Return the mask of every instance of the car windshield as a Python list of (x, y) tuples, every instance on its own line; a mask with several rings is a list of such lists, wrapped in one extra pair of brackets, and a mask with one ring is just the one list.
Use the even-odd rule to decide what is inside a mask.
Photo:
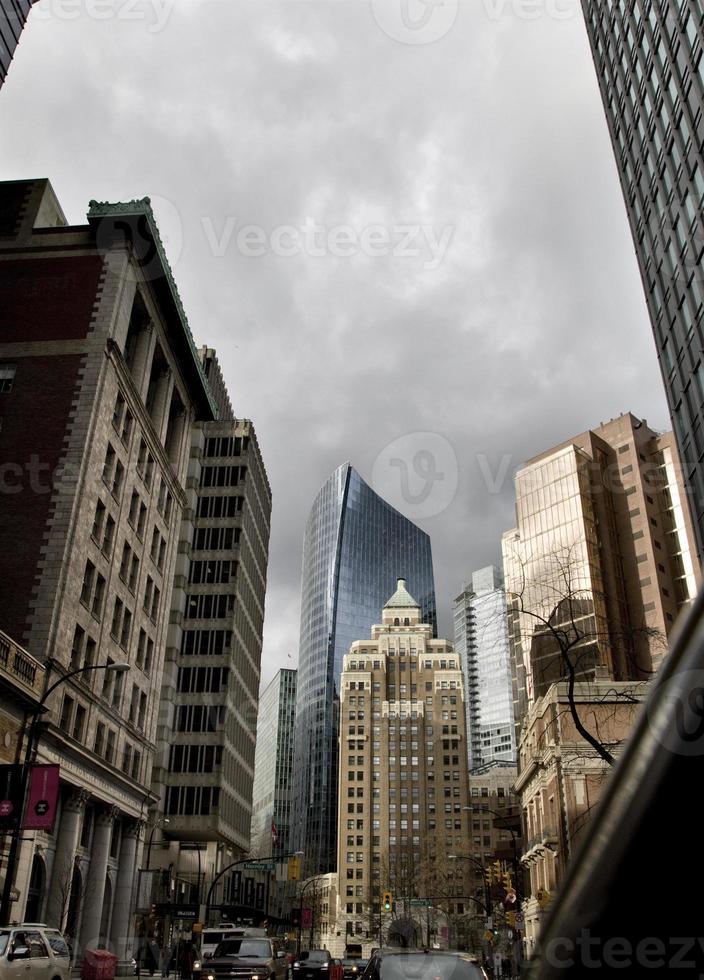
[(248, 939), (245, 938), (241, 939), (231, 939), (222, 941), (217, 947), (214, 954), (215, 957), (226, 957), (231, 956), (265, 958), (269, 958), (271, 954), (271, 947), (268, 940)]
[(482, 973), (478, 967), (463, 958), (449, 955), (436, 955), (419, 952), (383, 956), (380, 965), (380, 980), (482, 980)]
[(300, 960), (307, 960), (311, 962), (327, 962), (331, 956), (327, 950), (311, 950), (302, 952), (300, 956)]

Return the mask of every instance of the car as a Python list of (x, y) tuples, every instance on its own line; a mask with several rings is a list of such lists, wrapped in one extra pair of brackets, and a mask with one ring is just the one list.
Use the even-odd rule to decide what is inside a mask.
[(325, 949), (312, 949), (301, 952), (292, 965), (292, 980), (321, 980), (333, 974), (334, 962), (329, 951)]
[(485, 980), (486, 974), (473, 957), (463, 952), (449, 950), (394, 948), (380, 948), (371, 957), (364, 973), (364, 980)]
[(357, 978), (362, 976), (368, 961), (364, 959), (356, 957), (347, 957), (342, 960), (343, 968), (343, 972), (344, 980), (357, 980)]
[(281, 948), (276, 940), (268, 937), (243, 937), (225, 939), (218, 944), (212, 956), (201, 965), (201, 980), (287, 980), (288, 969), (285, 950)]
[(0, 928), (0, 980), (71, 980), (71, 968), (69, 946), (60, 931), (40, 923), (28, 923), (15, 926)]

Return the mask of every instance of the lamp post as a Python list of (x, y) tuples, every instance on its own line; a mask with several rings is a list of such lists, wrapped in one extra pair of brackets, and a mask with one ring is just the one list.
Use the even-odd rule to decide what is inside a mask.
[[(304, 884), (299, 897), (299, 911), (297, 937), (297, 949), (296, 953), (297, 957), (300, 956), (301, 944), (302, 922), (302, 914), (303, 908), (302, 903), (305, 893), (311, 884), (317, 883), (317, 881), (325, 875), (315, 875)], [(313, 917), (311, 913), (311, 944), (312, 946), (313, 930)]]
[(149, 836), (147, 850), (146, 866), (145, 870), (150, 870), (151, 851), (155, 832), (157, 828), (162, 828), (171, 821), (166, 817), (160, 817), (157, 813)]
[(212, 882), (207, 894), (205, 906), (205, 919), (206, 925), (208, 920), (211, 902), (217, 883), (226, 873), (236, 867), (251, 863), (278, 861), (284, 860), (293, 857), (303, 857), (303, 851), (297, 851), (284, 854), (270, 855), (255, 857), (246, 857), (232, 862), (223, 868), (215, 877)]
[(12, 903), (11, 899), (18, 861), (21, 826), (32, 760), (38, 740), (38, 718), (46, 712), (46, 701), (56, 688), (77, 675), (90, 671), (103, 670), (119, 673), (129, 671), (130, 664), (118, 662), (99, 665), (92, 665), (74, 669), (63, 675), (45, 690), (36, 708), (31, 712), (32, 716), (21, 770), (20, 785), (20, 795), (21, 803), (18, 826), (13, 830), (6, 868), (5, 880), (0, 908), (0, 924), (5, 925), (9, 924)]

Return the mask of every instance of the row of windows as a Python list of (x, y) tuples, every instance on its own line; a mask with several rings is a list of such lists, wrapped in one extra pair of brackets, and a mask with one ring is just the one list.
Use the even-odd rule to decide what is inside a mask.
[(194, 772), (212, 773), (216, 767), (221, 765), (223, 751), (222, 746), (202, 745), (173, 745), (170, 750), (168, 771), (176, 773)]
[(181, 705), (176, 708), (176, 712), (174, 730), (180, 732), (215, 732), (220, 730), (224, 724), (226, 716), (226, 707), (222, 705), (209, 706), (205, 705)]
[(229, 560), (195, 560), (190, 563), (189, 576), (189, 584), (226, 584), (235, 579), (238, 562)]
[(184, 786), (180, 787), (169, 787), (166, 793), (165, 814), (170, 815), (181, 815), (185, 816), (198, 815), (209, 815), (219, 804), (220, 791), (218, 787)]
[(231, 437), (223, 436), (221, 437), (211, 437), (206, 440), (204, 454), (206, 458), (219, 457), (225, 457), (238, 456), (248, 451), (249, 443), (249, 436), (239, 437), (241, 436)]
[(205, 595), (188, 595), (186, 610), (186, 618), (193, 619), (223, 619), (233, 612), (235, 605), (235, 596), (231, 594), (209, 594)]
[(203, 466), (201, 470), (200, 479), (200, 487), (233, 487), (245, 482), (247, 470), (247, 466), (227, 465), (222, 466)]
[(206, 496), (199, 496), (197, 508), (197, 517), (207, 519), (230, 518), (234, 517), (238, 514), (242, 513), (245, 499), (241, 496)]
[(193, 551), (209, 551), (230, 550), (240, 542), (241, 528), (207, 527), (209, 528), (195, 528), (193, 536), (192, 545)]
[(182, 638), (181, 653), (185, 655), (211, 655), (215, 656), (229, 653), (232, 640), (232, 632), (223, 630), (184, 630)]
[(180, 693), (218, 693), (227, 689), (229, 670), (225, 667), (198, 667), (194, 668), (178, 668), (177, 688)]

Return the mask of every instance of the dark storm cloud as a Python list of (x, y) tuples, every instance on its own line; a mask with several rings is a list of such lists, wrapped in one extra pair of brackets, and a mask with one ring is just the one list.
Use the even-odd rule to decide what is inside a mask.
[[(348, 458), (369, 481), (389, 445), (414, 432), (439, 436), (438, 464), (456, 473), (456, 490), (437, 512), (417, 520), (432, 536), (441, 629), (450, 630), (449, 604), (473, 569), (500, 559), (500, 534), (514, 522), (511, 473), (522, 460), (621, 411), (633, 410), (661, 428), (668, 425), (657, 365), (585, 33), (576, 4), (472, 0), (438, 10), (451, 24), (434, 43), (399, 43), (401, 0), (259, 0), (107, 5), (100, 20), (91, 6), (74, 1), (75, 18), (60, 5), (42, 0), (32, 16), (0, 100), (5, 176), (49, 175), (72, 221), (81, 221), (90, 197), (116, 200), (151, 194), (196, 340), (217, 346), (238, 414), (254, 419), (275, 496), (265, 635), (264, 679), (297, 658), (300, 560), (303, 527), (314, 496), (333, 468)], [(390, 499), (414, 520), (418, 507), (398, 484)]]

